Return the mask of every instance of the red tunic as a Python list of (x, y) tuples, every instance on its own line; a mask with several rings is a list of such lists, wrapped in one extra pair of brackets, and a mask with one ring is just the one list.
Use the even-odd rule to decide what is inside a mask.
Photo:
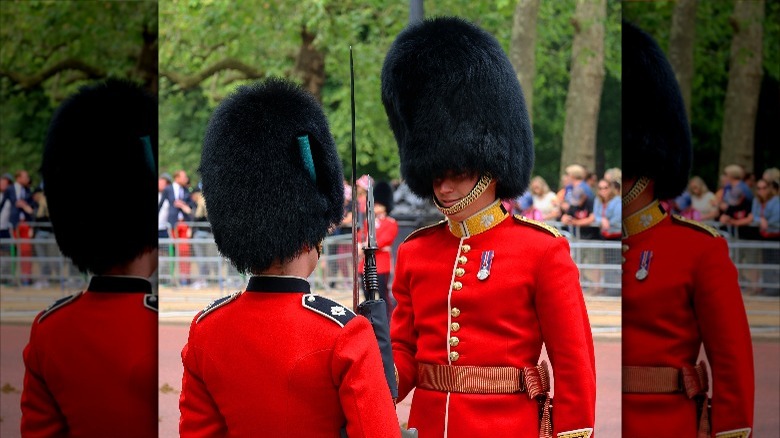
[[(467, 230), (459, 224), (442, 222), (414, 233), (399, 247), (393, 291), (398, 303), (392, 317), (391, 332), (395, 363), (399, 374), (399, 397), (403, 399), (416, 385), (418, 363), (464, 366), (508, 366), (518, 368), (537, 365), (544, 342), (555, 375), (554, 432), (585, 430), (575, 436), (589, 436), (594, 423), (595, 399), (595, 370), (592, 336), (580, 286), (578, 270), (571, 257), (567, 240), (547, 225), (517, 217), (511, 219), (497, 202), (463, 223), (472, 225)], [(418, 428), (422, 437), (442, 437), (507, 436), (535, 438), (539, 436), (538, 405), (524, 394), (478, 394), (450, 393), (416, 388), (412, 401), (409, 426)], [(493, 254), (488, 278), (481, 280), (477, 276), (484, 255), (491, 250)], [(467, 234), (460, 239), (454, 233)]]
[(23, 437), (155, 437), (158, 430), (158, 326), (156, 296), (151, 295), (151, 284), (142, 278), (97, 276), (92, 278), (87, 291), (60, 300), (37, 316), (32, 326), (30, 340), (23, 353), (26, 368), (21, 403), (22, 412), (21, 431)]
[(345, 425), (348, 437), (399, 437), (400, 431), (393, 403), (384, 375), (378, 346), (369, 322), (335, 302), (309, 294), (309, 283), (298, 277), (255, 276), (251, 278), (247, 290), (216, 301), (196, 316), (191, 325), (188, 342), (182, 352), (184, 372), (180, 405), (180, 436), (185, 437), (267, 436), (272, 437), (338, 437)]
[[(687, 220), (669, 217), (655, 203), (648, 208), (633, 215), (634, 221), (625, 220), (624, 226), (631, 234), (623, 240), (624, 247), (622, 319), (622, 358), (624, 366), (680, 367), (695, 364), (703, 342), (712, 375), (712, 410), (711, 414), (713, 437), (718, 432), (737, 431), (732, 437), (745, 437), (745, 431), (752, 427), (754, 384), (753, 358), (750, 334), (735, 267), (730, 259), (726, 242), (716, 231)], [(697, 437), (696, 403), (681, 393), (673, 394), (622, 394), (622, 419), (623, 437)], [(652, 253), (645, 280), (636, 278), (644, 251)]]

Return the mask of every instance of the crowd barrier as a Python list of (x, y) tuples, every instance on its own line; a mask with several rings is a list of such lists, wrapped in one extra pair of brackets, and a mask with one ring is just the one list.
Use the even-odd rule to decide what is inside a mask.
[[(217, 288), (223, 293), (242, 288), (248, 280), (219, 254), (211, 234), (193, 233), (196, 237), (184, 239), (159, 239), (158, 285), (165, 287), (194, 289)], [(0, 239), (0, 280), (4, 286), (40, 288), (59, 288), (67, 292), (86, 286), (87, 276), (79, 272), (70, 260), (61, 255), (53, 237), (21, 239)], [(585, 295), (620, 296), (621, 268), (622, 255), (619, 241), (587, 240), (577, 238), (577, 232), (565, 234), (570, 243), (572, 258), (580, 270), (581, 286)], [(780, 296), (780, 244), (773, 242), (738, 240), (732, 238), (727, 240), (731, 257), (739, 272), (739, 280), (743, 293), (749, 295)], [(314, 289), (324, 291), (352, 289), (352, 243), (350, 234), (340, 234), (324, 239), (322, 256), (316, 269), (310, 278)], [(413, 225), (399, 221), (399, 237), (393, 247), (393, 254)]]

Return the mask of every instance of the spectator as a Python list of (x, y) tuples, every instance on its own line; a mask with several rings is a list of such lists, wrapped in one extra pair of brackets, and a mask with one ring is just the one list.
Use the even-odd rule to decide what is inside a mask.
[(394, 192), (394, 216), (397, 218), (410, 216), (415, 218), (424, 222), (431, 222), (440, 219), (442, 216), (430, 201), (420, 198), (411, 191), (406, 183), (402, 181), (398, 186)]
[[(42, 184), (33, 191), (33, 200), (36, 205), (34, 217), (36, 226), (34, 230), (34, 237), (38, 242), (34, 244), (35, 253), (36, 257), (56, 257), (60, 254), (56, 246), (53, 233), (53, 229), (50, 222), (48, 205)], [(45, 288), (49, 286), (49, 277), (51, 277), (54, 270), (52, 268), (53, 262), (49, 260), (44, 260), (39, 263), (41, 278), (33, 284), (37, 288)]]
[(555, 193), (552, 192), (543, 177), (537, 176), (532, 179), (530, 185), (530, 192), (532, 196), (534, 208), (540, 212), (542, 216), (542, 220), (554, 221), (560, 217), (561, 212), (557, 198)]
[(604, 175), (604, 179), (610, 182), (615, 181), (622, 185), (622, 172), (620, 168), (610, 168), (605, 171)]
[(778, 182), (779, 185), (780, 183), (780, 171), (777, 167), (773, 167), (765, 170), (762, 176), (762, 179), (769, 182), (773, 181)]
[[(13, 202), (11, 199), (11, 189), (14, 179), (11, 174), (5, 173), (0, 178), (0, 239), (10, 239), (12, 236), (13, 226), (11, 220), (10, 221)], [(2, 263), (2, 270), (1, 274), (3, 284), (10, 284), (11, 270), (11, 263)], [(8, 258), (11, 254), (11, 246), (5, 243), (0, 246), (0, 255), (8, 260)]]
[(752, 216), (752, 225), (757, 226), (761, 237), (768, 240), (776, 240), (780, 239), (780, 198), (778, 194), (779, 183), (775, 180), (769, 181), (762, 179), (756, 183), (757, 194), (753, 201), (751, 216)]
[(582, 166), (574, 164), (567, 167), (566, 172), (570, 179), (572, 187), (567, 200), (568, 207), (564, 212), (561, 218), (561, 222), (572, 227), (584, 227), (592, 225), (595, 218), (593, 214), (593, 198), (592, 193), (585, 181), (586, 172)]
[(173, 177), (173, 183), (164, 189), (163, 196), (169, 203), (168, 219), (168, 223), (173, 233), (173, 238), (178, 240), (176, 246), (178, 258), (185, 258), (179, 262), (179, 283), (183, 286), (187, 286), (191, 283), (190, 264), (189, 258), (191, 254), (191, 246), (187, 241), (192, 235), (192, 231), (186, 223), (192, 221), (192, 213), (195, 206), (188, 191), (187, 186), (189, 182), (189, 178), (184, 170), (178, 170)]
[[(202, 243), (193, 243), (192, 248), (196, 258), (200, 258), (214, 255), (211, 250), (213, 247), (213, 236), (207, 215), (206, 203), (202, 191), (200, 183), (192, 192), (191, 197), (195, 207), (193, 215), (193, 220), (195, 223), (192, 237), (201, 240), (208, 240), (208, 242)], [(211, 274), (211, 262), (205, 261), (201, 261), (198, 265), (200, 278), (192, 284), (192, 288), (197, 289), (201, 289), (208, 286), (208, 280)]]
[(746, 183), (743, 181), (744, 175), (744, 171), (740, 165), (728, 165), (724, 170), (727, 180), (727, 184), (724, 188), (721, 209), (722, 213), (719, 220), (722, 225), (744, 225), (750, 223), (752, 220), (745, 221), (751, 210), (753, 195)]
[(672, 201), (675, 212), (682, 217), (693, 220), (697, 221), (701, 221), (701, 213), (693, 207), (691, 195), (686, 191)]
[(699, 220), (706, 221), (716, 220), (719, 216), (719, 210), (716, 203), (716, 197), (714, 193), (709, 190), (706, 184), (701, 177), (695, 176), (690, 179), (688, 186), (688, 190), (691, 200), (692, 208), (699, 212), (700, 216)]
[(619, 240), (622, 234), (621, 231), (622, 210), (619, 193), (620, 193), (620, 184), (616, 181), (611, 182), (605, 179), (601, 179), (597, 185), (598, 195), (594, 202), (594, 223), (599, 227), (601, 236), (605, 239), (610, 240)]
[(513, 201), (513, 213), (518, 214), (529, 219), (540, 221), (544, 219), (542, 212), (535, 207), (533, 195), (527, 191), (527, 192)]
[(158, 177), (158, 238), (168, 239), (172, 237), (172, 229), (169, 224), (168, 219), (171, 204), (166, 196), (166, 190), (169, 185), (172, 184), (172, 177), (166, 171)]
[[(33, 253), (32, 244), (24, 241), (31, 239), (33, 234), (30, 224), (34, 219), (35, 205), (29, 188), (31, 181), (28, 172), (24, 170), (20, 170), (15, 173), (15, 182), (9, 188), (9, 198), (13, 202), (11, 210), (10, 220), (13, 228), (14, 237), (21, 240), (17, 247), (17, 255), (24, 258), (32, 257)], [(21, 283), (25, 285), (32, 284), (32, 264), (28, 261), (20, 262)]]

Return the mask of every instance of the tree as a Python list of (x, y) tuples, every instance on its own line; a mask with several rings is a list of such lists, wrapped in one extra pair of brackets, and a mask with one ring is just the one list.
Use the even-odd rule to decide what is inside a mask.
[(515, 70), (523, 91), (530, 119), (533, 120), (533, 90), (534, 76), (536, 69), (535, 53), (536, 41), (536, 25), (539, 6), (539, 0), (519, 0), (515, 9), (509, 55)]
[(604, 41), (605, 35), (604, 24), (606, 17), (606, 0), (588, 0), (578, 2), (572, 24), (575, 30), (572, 52), (571, 78), (566, 99), (566, 120), (563, 139), (563, 150), (561, 156), (561, 166), (578, 163), (590, 170), (595, 170), (596, 137), (599, 109), (604, 78)]
[(697, 0), (678, 0), (675, 5), (673, 14), (669, 47), (669, 60), (680, 88), (689, 121), (691, 114), (691, 92), (693, 73), (693, 52), (695, 32), (695, 20)]
[(762, 73), (762, 57), (763, 35), (762, 22), (764, 18), (764, 0), (748, 1), (738, 0), (735, 5), (733, 15), (729, 21), (734, 30), (729, 59), (729, 77), (724, 108), (724, 117), (720, 159), (720, 168), (733, 164), (739, 164), (749, 171), (753, 171), (754, 135)]
[(157, 82), (157, 2), (86, 2), (2, 1), (0, 5), (0, 118), (0, 145), (4, 151), (0, 158), (0, 170), (28, 169), (35, 181), (49, 121), (54, 110), (61, 101), (85, 84), (108, 77), (126, 78), (146, 85), (149, 90), (155, 91)]

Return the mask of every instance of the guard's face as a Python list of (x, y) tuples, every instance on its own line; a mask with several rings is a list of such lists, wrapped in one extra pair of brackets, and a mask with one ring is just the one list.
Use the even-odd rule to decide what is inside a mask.
[(448, 172), (444, 177), (440, 178), (434, 179), (433, 184), (434, 193), (441, 206), (446, 208), (450, 207), (459, 201), (471, 191), (477, 183), (479, 176), (475, 174), (465, 174), (467, 173), (456, 174), (452, 172)]

